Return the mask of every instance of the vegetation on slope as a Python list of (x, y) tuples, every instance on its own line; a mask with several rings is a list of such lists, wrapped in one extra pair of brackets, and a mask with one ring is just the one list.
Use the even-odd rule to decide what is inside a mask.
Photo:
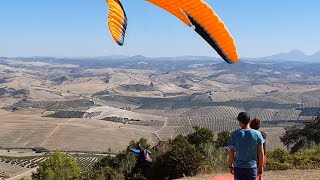
[(281, 137), (281, 141), (292, 151), (290, 152), (297, 152), (300, 150), (307, 149), (312, 147), (315, 145), (320, 145), (320, 115), (313, 120), (309, 121), (306, 122), (304, 127), (302, 128), (298, 126), (287, 127), (286, 130), (285, 134)]
[[(227, 151), (226, 147), (230, 136), (230, 132), (220, 132), (215, 142), (213, 132), (206, 128), (194, 127), (195, 132), (186, 136), (180, 135), (171, 140), (158, 142), (152, 149), (145, 139), (141, 139), (137, 142), (132, 141), (128, 147), (134, 147), (137, 143), (141, 144), (143, 148), (150, 149), (152, 152), (153, 164), (144, 176), (140, 174), (131, 174), (131, 171), (137, 160), (135, 155), (130, 153), (128, 149), (121, 152), (114, 157), (108, 156), (102, 159), (93, 166), (93, 168), (78, 174), (79, 165), (72, 158), (60, 153), (56, 153), (43, 163), (41, 164), (37, 173), (33, 175), (33, 179), (46, 176), (55, 177), (62, 176), (66, 179), (79, 179), (83, 180), (96, 179), (152, 179), (156, 180), (169, 179), (175, 179), (187, 176), (194, 176), (200, 173), (214, 173), (226, 171)], [(288, 128), (281, 140), (288, 146), (290, 150), (278, 149), (267, 153), (268, 158), (268, 162), (266, 170), (308, 169), (316, 169), (320, 168), (320, 144), (319, 140), (320, 130), (320, 115), (312, 121), (307, 122), (303, 128), (294, 127)], [(62, 172), (55, 172), (54, 170), (63, 167), (67, 169)]]

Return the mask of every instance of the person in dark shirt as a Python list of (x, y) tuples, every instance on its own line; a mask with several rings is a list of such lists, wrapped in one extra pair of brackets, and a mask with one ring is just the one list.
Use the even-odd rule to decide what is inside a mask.
[(138, 159), (136, 164), (133, 168), (131, 174), (132, 175), (137, 174), (135, 173), (140, 173), (145, 176), (146, 176), (148, 172), (147, 172), (151, 166), (152, 162), (152, 158), (150, 157), (151, 153), (152, 152), (146, 149), (142, 148), (140, 144), (138, 144), (137, 143), (136, 148), (137, 149), (129, 148), (130, 152), (135, 153)]
[[(250, 126), (250, 128), (257, 130), (259, 130), (261, 125), (261, 120), (259, 118), (255, 117), (252, 121), (251, 119)], [(264, 140), (263, 147), (265, 153), (266, 151), (266, 133), (262, 131), (260, 131)], [(264, 158), (264, 163), (263, 167), (267, 166), (266, 165), (267, 158), (266, 156), (266, 152)], [(262, 176), (260, 174), (258, 177), (258, 180), (262, 180)]]

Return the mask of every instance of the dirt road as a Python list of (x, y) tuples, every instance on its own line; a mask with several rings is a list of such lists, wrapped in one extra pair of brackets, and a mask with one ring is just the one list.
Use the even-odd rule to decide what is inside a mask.
[[(320, 180), (320, 170), (288, 170), (286, 171), (271, 171), (265, 172), (263, 176), (264, 180)], [(198, 175), (200, 176), (184, 178), (181, 180), (211, 180), (216, 175)], [(234, 179), (229, 179), (232, 180)]]

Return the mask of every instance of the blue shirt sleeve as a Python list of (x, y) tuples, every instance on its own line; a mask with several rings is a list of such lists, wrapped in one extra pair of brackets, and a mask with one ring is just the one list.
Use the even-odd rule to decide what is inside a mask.
[(235, 143), (234, 131), (231, 135), (230, 140), (229, 138), (229, 143), (228, 147), (230, 150), (234, 150), (236, 148)]
[(136, 149), (129, 148), (130, 152), (132, 152), (136, 154), (137, 155), (141, 154), (140, 153), (140, 151)]
[(262, 145), (266, 142), (265, 141), (262, 136), (262, 135), (259, 131), (257, 132), (258, 136), (258, 145)]

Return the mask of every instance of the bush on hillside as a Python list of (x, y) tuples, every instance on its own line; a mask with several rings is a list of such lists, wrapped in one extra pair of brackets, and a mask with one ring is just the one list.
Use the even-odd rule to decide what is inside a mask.
[[(155, 162), (153, 168), (153, 179), (173, 179), (182, 177), (187, 176), (194, 176), (201, 172), (202, 173), (223, 172), (227, 170), (224, 165), (226, 164), (228, 152), (223, 143), (219, 143), (223, 146), (219, 146), (217, 142), (214, 141), (214, 135), (212, 131), (206, 128), (194, 127), (195, 132), (190, 134), (186, 136), (179, 135), (173, 140), (166, 142), (161, 142), (153, 149), (157, 152)], [(229, 133), (225, 132), (220, 134), (220, 138), (221, 142), (227, 141)]]
[(135, 148), (137, 143), (140, 143), (142, 147), (151, 150), (151, 156), (153, 159), (153, 164), (148, 174), (144, 177), (139, 174), (132, 174), (130, 173), (137, 160), (136, 156), (127, 150), (123, 151), (114, 157), (109, 156), (102, 159), (97, 163), (92, 170), (84, 174), (84, 179), (99, 179), (99, 177), (112, 177), (121, 179), (122, 178), (133, 180), (134, 179), (149, 179), (156, 180), (180, 178), (186, 176), (194, 176), (201, 172), (208, 172), (210, 173), (219, 171), (220, 172), (226, 170), (224, 164), (226, 164), (227, 158), (227, 150), (218, 146), (214, 139), (214, 133), (208, 129), (197, 127), (195, 127), (195, 132), (186, 136), (180, 135), (175, 138), (175, 139), (167, 141), (161, 141), (152, 148), (151, 148), (146, 139), (141, 139), (137, 142), (131, 141), (128, 147)]
[(180, 178), (186, 176), (192, 176), (196, 175), (200, 172), (202, 164), (204, 160), (204, 156), (200, 152), (195, 146), (191, 144), (185, 136), (179, 135), (173, 140), (171, 146), (173, 147), (169, 151), (157, 157), (153, 167), (153, 172), (154, 174), (153, 179), (175, 179)]
[(229, 143), (229, 140), (231, 136), (231, 132), (229, 131), (223, 131), (218, 133), (217, 144), (219, 147), (227, 147)]
[(268, 159), (267, 166), (266, 170), (285, 170), (292, 169), (292, 166), (288, 163), (287, 162), (281, 163), (278, 161), (274, 159)]
[(210, 143), (210, 144), (214, 144), (214, 135), (212, 131), (206, 128), (201, 128), (197, 126), (194, 127), (195, 132), (188, 135), (187, 134), (187, 138), (188, 142), (198, 147), (205, 144)]
[(281, 137), (280, 138), (283, 143), (292, 151), (290, 152), (298, 152), (299, 150), (308, 149), (312, 147), (314, 145), (320, 145), (320, 114), (319, 116), (314, 119), (315, 120), (308, 121), (306, 122), (304, 127), (300, 128), (295, 126), (286, 128), (285, 134)]
[(214, 146), (210, 144), (206, 144), (204, 147), (203, 155), (205, 158), (204, 162), (201, 166), (201, 173), (221, 173), (226, 171), (227, 170), (228, 170), (225, 165), (226, 164), (227, 164), (228, 151), (226, 148), (217, 146)]
[[(128, 149), (126, 149), (116, 155), (115, 157), (107, 156), (95, 164), (92, 170), (85, 173), (83, 178), (86, 179), (93, 179), (101, 177), (114, 177), (110, 179), (129, 179), (133, 177), (129, 177), (132, 169), (136, 163), (137, 159), (135, 154), (131, 153)], [(136, 144), (140, 144), (144, 148), (150, 148), (150, 145), (148, 144), (146, 139), (142, 138), (139, 141), (135, 142), (136, 141), (131, 141), (128, 147), (135, 148)]]
[(268, 152), (267, 157), (268, 155), (267, 166), (267, 170), (277, 170), (298, 169), (315, 169), (320, 168), (320, 148), (318, 147), (313, 147), (313, 148), (306, 150), (298, 151), (300, 152), (291, 153), (287, 150), (283, 149), (277, 149), (273, 151)]
[(108, 179), (117, 180), (124, 180), (125, 178), (122, 172), (119, 172), (109, 167), (101, 167), (103, 168), (96, 169), (82, 173), (80, 180), (104, 180)]
[(195, 131), (195, 132), (187, 136), (189, 143), (190, 143), (195, 146), (197, 150), (201, 153), (204, 158), (201, 164), (200, 168), (202, 173), (223, 172), (226, 170), (225, 166), (221, 166), (222, 164), (226, 164), (228, 153), (227, 149), (224, 148), (227, 147), (231, 133), (228, 131), (223, 131), (219, 133), (218, 132), (218, 137), (217, 141), (214, 141), (214, 133), (210, 130), (205, 128), (201, 128), (196, 126), (194, 127)]
[(37, 171), (37, 172), (32, 174), (32, 179), (35, 180), (55, 180), (59, 179), (70, 180), (77, 179), (80, 175), (81, 171), (76, 159), (63, 153), (59, 152), (54, 152), (48, 159), (41, 163)]
[(293, 165), (296, 169), (316, 169), (320, 168), (320, 149), (315, 147), (315, 148), (310, 149), (302, 151), (292, 154), (292, 155), (289, 160)]

